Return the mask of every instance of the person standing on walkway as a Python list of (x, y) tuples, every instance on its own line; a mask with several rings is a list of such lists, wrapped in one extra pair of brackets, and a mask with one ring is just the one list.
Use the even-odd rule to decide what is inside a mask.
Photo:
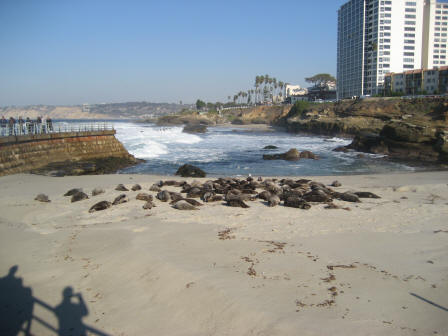
[(16, 122), (14, 118), (10, 116), (8, 124), (9, 128), (9, 136), (15, 135), (16, 131), (15, 133), (15, 124)]
[(39, 116), (38, 115), (36, 122), (36, 133), (38, 134), (42, 133), (42, 118)]
[(0, 135), (2, 136), (6, 136), (6, 127), (8, 123), (4, 116), (3, 115), (0, 121)]
[(24, 134), (25, 130), (24, 129), (24, 121), (21, 116), (19, 116), (18, 123), (19, 127), (18, 134), (20, 135)]

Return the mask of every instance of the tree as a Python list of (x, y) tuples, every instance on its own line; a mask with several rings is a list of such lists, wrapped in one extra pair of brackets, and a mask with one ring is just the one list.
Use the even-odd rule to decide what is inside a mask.
[(322, 73), (320, 74), (318, 74), (311, 77), (305, 78), (306, 81), (314, 84), (314, 86), (321, 88), (321, 89), (325, 87), (330, 83), (332, 82), (336, 82), (336, 79), (332, 76), (330, 74)]
[(199, 99), (196, 102), (196, 106), (197, 110), (201, 110), (202, 108), (206, 107), (206, 103), (203, 101)]

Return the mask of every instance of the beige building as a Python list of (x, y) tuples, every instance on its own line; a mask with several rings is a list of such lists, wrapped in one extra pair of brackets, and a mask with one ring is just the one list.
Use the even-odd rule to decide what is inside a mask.
[(448, 29), (448, 3), (440, 2), (436, 0), (425, 0), (424, 13), (423, 45), (422, 62), (422, 68), (432, 68), (435, 66), (442, 66), (447, 65), (447, 55), (448, 47), (447, 49)]

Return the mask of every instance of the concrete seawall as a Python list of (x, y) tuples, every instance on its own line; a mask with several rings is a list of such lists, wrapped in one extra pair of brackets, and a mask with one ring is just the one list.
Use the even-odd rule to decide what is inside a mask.
[(122, 144), (115, 137), (115, 130), (104, 130), (102, 131), (91, 131), (41, 134), (33, 135), (11, 136), (0, 138), (0, 176), (24, 172), (43, 167), (54, 162), (73, 161), (80, 161), (113, 157), (135, 160), (133, 156), (129, 154)]

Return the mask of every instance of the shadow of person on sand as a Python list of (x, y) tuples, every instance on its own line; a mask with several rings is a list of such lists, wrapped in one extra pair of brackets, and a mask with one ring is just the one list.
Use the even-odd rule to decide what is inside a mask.
[(4, 277), (0, 278), (0, 335), (10, 336), (11, 335), (16, 335), (21, 331), (23, 331), (24, 335), (31, 335), (30, 332), (34, 302), (31, 288), (23, 286), (23, 282), (22, 278), (16, 277), (18, 266), (14, 265), (9, 270), (8, 274)]
[(73, 293), (73, 287), (66, 287), (62, 293), (63, 297), (62, 301), (59, 305), (55, 307), (54, 312), (58, 319), (59, 329), (59, 336), (80, 335), (86, 335), (87, 331), (86, 326), (82, 323), (82, 318), (88, 315), (88, 309), (82, 297), (81, 293)]
[[(81, 293), (74, 293), (72, 287), (66, 286), (62, 292), (62, 300), (60, 304), (55, 307), (38, 298), (33, 296), (31, 288), (23, 286), (23, 282), (22, 278), (16, 276), (19, 267), (16, 265), (10, 268), (8, 274), (0, 279), (0, 336), (14, 336), (19, 335), (32, 336), (32, 323), (34, 322), (47, 329), (54, 334), (61, 336), (77, 336), (90, 335), (109, 336), (108, 334), (86, 324), (81, 320), (90, 313), (89, 312)], [(36, 304), (54, 314), (58, 320), (58, 327), (53, 326), (48, 322), (32, 313)]]

